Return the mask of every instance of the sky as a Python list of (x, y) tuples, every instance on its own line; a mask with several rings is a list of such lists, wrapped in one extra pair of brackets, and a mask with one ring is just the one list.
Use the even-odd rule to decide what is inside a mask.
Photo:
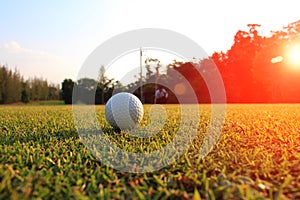
[[(284, 26), (300, 19), (300, 13), (298, 7), (298, 1), (294, 0), (238, 0), (209, 0), (205, 1), (199, 0), (188, 0), (184, 1), (160, 0), (145, 1), (141, 0), (116, 0), (106, 1), (100, 0), (74, 1), (68, 0), (63, 1), (55, 0), (35, 1), (31, 0), (23, 1), (12, 0), (8, 1), (0, 0), (1, 5), (0, 20), (0, 64), (5, 65), (12, 69), (17, 68), (24, 77), (42, 77), (53, 83), (60, 83), (66, 78), (76, 79), (80, 69), (91, 52), (104, 42), (116, 35), (135, 29), (146, 28), (159, 28), (171, 30), (182, 34), (196, 42), (210, 55), (215, 51), (227, 51), (232, 46), (235, 33), (239, 30), (247, 30), (247, 24), (252, 23), (262, 24), (261, 34), (268, 35), (271, 30), (280, 30)], [(110, 70), (110, 76), (121, 76), (133, 65), (139, 64), (139, 58), (135, 59), (135, 55), (128, 55), (126, 59), (119, 59)], [(164, 62), (172, 61), (172, 55), (161, 54), (161, 59), (165, 58)], [(119, 71), (120, 67), (124, 71)]]

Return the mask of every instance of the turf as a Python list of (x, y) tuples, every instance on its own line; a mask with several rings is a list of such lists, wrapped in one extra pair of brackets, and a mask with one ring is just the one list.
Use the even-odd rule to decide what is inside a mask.
[[(126, 173), (106, 166), (93, 156), (83, 144), (79, 137), (73, 121), (72, 106), (23, 105), (13, 106), (0, 106), (0, 199), (126, 199), (272, 199), (300, 199), (300, 105), (295, 104), (285, 105), (240, 105), (227, 105), (226, 118), (222, 133), (218, 142), (207, 156), (203, 158), (199, 157), (199, 150), (202, 143), (203, 136), (209, 126), (211, 111), (209, 105), (201, 105), (200, 122), (197, 135), (187, 152), (174, 163), (157, 171), (145, 173)], [(167, 112), (167, 123), (157, 135), (153, 136), (153, 140), (131, 138), (125, 133), (115, 132), (106, 122), (104, 116), (104, 106), (96, 106), (98, 119), (106, 136), (118, 146), (132, 152), (146, 152), (156, 150), (170, 142), (176, 133), (179, 113), (177, 105), (165, 105)], [(146, 115), (141, 124), (149, 123), (147, 116), (150, 106), (146, 104), (145, 109)]]

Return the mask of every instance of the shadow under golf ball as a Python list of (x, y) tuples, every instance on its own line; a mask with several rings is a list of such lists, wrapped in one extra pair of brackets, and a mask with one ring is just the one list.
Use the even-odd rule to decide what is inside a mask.
[(142, 138), (146, 138), (154, 136), (161, 131), (164, 126), (166, 122), (167, 117), (167, 113), (164, 106), (163, 106), (159, 104), (155, 104), (151, 106), (149, 110), (149, 115), (150, 121), (149, 125), (145, 126), (137, 125), (134, 129), (128, 130), (124, 130), (126, 133), (134, 137)]

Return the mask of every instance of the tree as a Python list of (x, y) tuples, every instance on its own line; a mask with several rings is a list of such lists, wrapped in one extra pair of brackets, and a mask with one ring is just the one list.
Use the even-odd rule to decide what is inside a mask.
[(1, 68), (0, 66), (0, 103), (8, 103), (17, 102), (21, 100), (22, 86), (22, 81), (23, 79), (17, 69), (15, 69), (14, 73), (13, 71), (8, 69), (6, 66), (2, 66)]
[[(145, 79), (145, 83), (142, 87), (143, 93), (143, 99), (144, 103), (154, 103), (155, 95), (154, 95), (157, 88), (157, 83), (158, 79), (161, 79), (162, 77), (159, 72), (160, 69), (162, 65), (160, 64), (160, 60), (159, 60), (155, 58), (147, 58), (145, 61), (146, 75)], [(154, 66), (152, 65), (151, 67), (151, 63), (152, 63), (156, 64)], [(138, 92), (137, 95), (139, 95)], [(155, 74), (154, 72), (155, 69)]]
[(48, 89), (48, 99), (51, 100), (56, 100), (60, 98), (60, 92), (59, 85), (53, 84), (49, 84)]
[[(210, 103), (210, 95), (206, 84), (203, 75), (208, 74), (210, 69), (209, 64), (207, 59), (203, 59), (205, 60), (201, 60), (199, 64), (190, 62), (187, 62), (173, 68), (183, 77), (176, 77), (170, 78), (169, 76), (172, 74), (168, 74), (168, 81), (170, 82), (172, 79), (172, 85), (174, 85), (174, 89), (175, 93), (177, 90), (179, 95), (184, 95), (184, 101), (187, 103)], [(197, 98), (197, 102), (194, 102), (193, 96), (191, 92), (194, 92)], [(175, 87), (179, 87), (179, 86), (186, 89), (182, 89), (182, 91), (178, 91)], [(192, 91), (188, 90), (188, 84), (192, 87)], [(168, 71), (171, 72), (171, 70)]]
[[(94, 104), (95, 102), (95, 98), (91, 98), (94, 97), (97, 89), (97, 81), (93, 79), (89, 78), (82, 78), (81, 80), (80, 78), (74, 86), (75, 89), (76, 87), (76, 97), (75, 102), (87, 104)], [(74, 102), (74, 99), (73, 100)]]
[(28, 103), (30, 100), (30, 90), (28, 81), (24, 82), (23, 80), (22, 83), (22, 88), (21, 97), (21, 101), (24, 103)]
[(62, 99), (63, 99), (65, 104), (72, 104), (72, 98), (73, 90), (75, 83), (71, 80), (73, 79), (65, 79), (62, 84)]
[(4, 89), (5, 93), (5, 103), (12, 103), (14, 100), (14, 89), (13, 74), (11, 70), (8, 70), (8, 72), (6, 76), (5, 87)]
[(4, 92), (4, 75), (5, 71), (3, 70), (5, 70), (4, 66), (2, 67), (1, 65), (0, 70), (0, 102), (1, 104), (4, 103), (4, 98), (3, 100)]
[[(227, 72), (231, 72), (230, 83), (232, 85), (234, 85), (233, 91), (230, 92), (231, 101), (236, 102), (250, 102), (254, 100), (256, 95), (255, 90), (257, 87), (253, 78), (252, 70), (253, 62), (257, 52), (261, 49), (263, 37), (258, 33), (257, 28), (261, 26), (257, 24), (248, 24), (249, 30), (247, 31), (243, 31), (239, 30), (236, 34), (234, 38), (234, 43), (231, 48), (226, 54), (225, 64)], [(227, 92), (229, 88), (225, 88)]]
[(105, 72), (106, 73), (105, 67), (102, 65), (100, 68), (99, 72), (98, 81), (97, 87), (95, 100), (97, 104), (103, 104), (111, 97), (112, 93), (112, 90), (110, 93), (111, 88), (115, 87), (114, 86), (114, 79), (110, 79), (106, 76)]
[(12, 86), (14, 91), (11, 95), (12, 102), (19, 102), (21, 100), (22, 84), (21, 80), (21, 76), (18, 70), (16, 68), (12, 75)]
[(41, 78), (34, 77), (33, 79), (30, 79), (31, 97), (32, 100), (47, 100), (48, 98), (48, 85), (47, 80), (45, 80)]
[(210, 58), (215, 64), (219, 70), (220, 74), (221, 74), (224, 85), (226, 92), (227, 102), (233, 102), (236, 100), (233, 98), (235, 95), (235, 77), (234, 68), (233, 68), (228, 64), (229, 62), (228, 52), (224, 52), (220, 51), (222, 52), (214, 52)]
[(299, 88), (300, 73), (290, 66), (294, 64), (289, 61), (289, 53), (292, 48), (296, 45), (300, 45), (300, 20), (290, 24), (279, 31), (273, 31), (271, 36), (263, 39), (262, 47), (256, 56), (253, 65), (253, 74), (256, 82), (260, 85), (260, 89), (257, 92), (263, 102), (299, 102), (300, 100)]

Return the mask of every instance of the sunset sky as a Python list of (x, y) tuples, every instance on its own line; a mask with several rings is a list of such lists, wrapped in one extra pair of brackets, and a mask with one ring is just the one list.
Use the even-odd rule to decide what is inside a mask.
[[(298, 0), (276, 0), (270, 1), (254, 0), (250, 1), (246, 0), (238, 1), (234, 0), (180, 1), (158, 0), (148, 1), (123, 1), (119, 0), (111, 1), (33, 1), (13, 1), (1, 1), (0, 24), (0, 64), (19, 69), (20, 73), (26, 77), (35, 76), (47, 78), (50, 82), (61, 83), (65, 77), (75, 79), (83, 62), (93, 50), (103, 42), (112, 37), (123, 32), (141, 28), (160, 28), (167, 29), (181, 33), (198, 43), (209, 55), (215, 51), (228, 50), (233, 43), (233, 38), (238, 29), (247, 30), (246, 25), (250, 23), (262, 24), (261, 33), (265, 35), (269, 34), (271, 30), (280, 30), (283, 26), (300, 19)], [(127, 62), (122, 65), (126, 67), (131, 64)]]

